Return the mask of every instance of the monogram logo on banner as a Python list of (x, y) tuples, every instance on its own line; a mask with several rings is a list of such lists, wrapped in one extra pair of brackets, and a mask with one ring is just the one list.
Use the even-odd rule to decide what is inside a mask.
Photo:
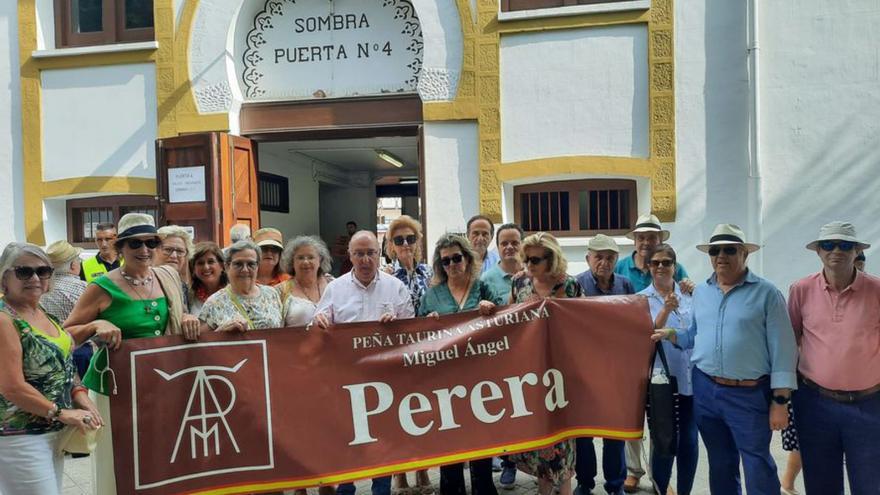
[[(273, 469), (274, 463), (267, 358), (265, 341), (242, 341), (192, 344), (134, 352), (131, 356), (132, 366), (134, 449), (135, 484), (137, 489), (154, 488), (185, 480), (235, 472)], [(196, 348), (223, 347), (226, 352), (190, 352)], [(171, 424), (152, 419), (170, 415), (181, 419)], [(151, 453), (150, 458), (140, 458), (138, 451)], [(251, 406), (246, 410), (235, 405), (245, 403)], [(262, 404), (255, 410), (252, 404)]]

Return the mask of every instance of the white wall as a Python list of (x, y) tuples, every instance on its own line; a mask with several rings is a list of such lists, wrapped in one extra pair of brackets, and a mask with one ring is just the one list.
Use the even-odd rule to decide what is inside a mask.
[(157, 107), (154, 64), (133, 64), (101, 67), (42, 71), (43, 155), (43, 176), (46, 181), (91, 176), (119, 176), (155, 178), (155, 141), (157, 133)]
[[(23, 196), (21, 106), (20, 78), (18, 53), (17, 2), (0, 2), (0, 176), (5, 179), (0, 181), (0, 247), (11, 241), (25, 241)], [(29, 194), (38, 194), (33, 191)]]
[(260, 171), (287, 177), (290, 202), (290, 214), (261, 211), (261, 225), (279, 229), (286, 240), (298, 235), (316, 235), (320, 233), (318, 183), (312, 178), (312, 166), (308, 161), (299, 159), (295, 155), (279, 156), (261, 149), (259, 153), (259, 167)]
[(501, 36), (501, 82), (502, 160), (507, 163), (546, 157), (580, 155), (648, 157), (648, 110), (647, 27), (643, 24), (610, 27), (571, 29)]

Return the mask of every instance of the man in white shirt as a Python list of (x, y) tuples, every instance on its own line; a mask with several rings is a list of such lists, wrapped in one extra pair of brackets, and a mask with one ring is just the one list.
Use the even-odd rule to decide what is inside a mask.
[[(367, 321), (389, 322), (398, 318), (413, 318), (414, 310), (408, 289), (400, 280), (379, 270), (380, 249), (376, 236), (370, 231), (359, 231), (353, 235), (349, 243), (348, 252), (353, 268), (348, 272), (328, 284), (317, 306), (313, 323), (322, 328), (326, 328), (335, 323), (345, 323)], [(391, 495), (391, 476), (373, 479), (372, 495)], [(337, 495), (353, 495), (356, 487), (351, 483), (345, 483), (338, 486)]]

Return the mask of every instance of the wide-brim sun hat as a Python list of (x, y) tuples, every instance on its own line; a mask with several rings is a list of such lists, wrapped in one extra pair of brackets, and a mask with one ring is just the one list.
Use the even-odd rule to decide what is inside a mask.
[(119, 241), (130, 238), (149, 237), (162, 237), (158, 234), (154, 219), (151, 215), (142, 213), (129, 213), (122, 216), (119, 221), (117, 228), (118, 234), (116, 240)]
[(710, 248), (714, 246), (735, 245), (741, 245), (750, 253), (754, 252), (760, 249), (759, 245), (745, 241), (745, 236), (742, 230), (739, 226), (732, 224), (718, 224), (715, 228), (708, 242), (704, 244), (697, 245), (697, 249), (703, 252), (708, 252)]
[(78, 247), (73, 246), (65, 240), (60, 240), (54, 242), (47, 246), (46, 253), (50, 260), (53, 266), (58, 266), (70, 262), (82, 253), (83, 249)]
[(834, 221), (821, 226), (818, 238), (807, 244), (805, 248), (816, 251), (819, 243), (823, 241), (846, 241), (855, 243), (861, 249), (868, 249), (872, 245), (858, 239), (855, 228), (850, 222)]
[(597, 252), (602, 251), (612, 251), (619, 254), (619, 247), (612, 237), (602, 234), (598, 234), (589, 241), (587, 246), (588, 250)]
[(636, 224), (633, 230), (627, 233), (626, 237), (634, 240), (636, 233), (647, 232), (654, 232), (660, 234), (661, 240), (663, 242), (667, 241), (670, 236), (670, 231), (663, 229), (658, 217), (652, 214), (646, 214), (638, 217)]
[(259, 247), (270, 246), (276, 247), (280, 249), (284, 249), (283, 241), (283, 237), (280, 231), (274, 228), (262, 228), (253, 233), (253, 240)]

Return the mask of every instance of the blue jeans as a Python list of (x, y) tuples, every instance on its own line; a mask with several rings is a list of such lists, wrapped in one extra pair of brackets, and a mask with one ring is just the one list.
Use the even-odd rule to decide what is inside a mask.
[[(616, 495), (622, 492), (622, 488), (627, 474), (625, 458), (625, 441), (603, 439), (603, 472), (605, 480), (604, 489), (609, 494)], [(576, 473), (578, 485), (589, 489), (587, 493), (595, 487), (594, 479), (597, 474), (597, 461), (592, 437), (576, 438)]]
[(815, 390), (801, 382), (793, 397), (803, 468), (804, 484), (808, 494), (844, 494), (844, 457), (846, 461), (846, 470), (851, 494), (880, 495), (880, 479), (877, 472), (880, 465), (880, 393), (861, 401), (853, 403), (842, 403), (821, 395)]
[[(371, 489), (372, 495), (390, 495), (391, 491), (391, 484), (392, 476), (376, 478), (372, 478), (372, 484)], [(338, 486), (336, 490), (337, 495), (354, 495), (356, 490), (354, 483), (343, 483)]]
[(677, 486), (676, 493), (680, 495), (689, 495), (692, 489), (699, 457), (698, 432), (694, 416), (693, 396), (679, 395), (679, 413), (677, 447), (676, 456), (667, 458), (656, 456), (652, 448), (651, 457), (651, 468), (654, 481), (657, 485), (660, 494), (665, 494), (669, 485), (674, 461), (677, 465)]
[(741, 491), (739, 468), (741, 459), (745, 476), (746, 491), (750, 494), (775, 494), (781, 491), (775, 463), (770, 453), (770, 443), (772, 435), (769, 425), (769, 413), (771, 392), (769, 378), (754, 387), (736, 387), (719, 385), (695, 367), (693, 374), (695, 420), (707, 450), (709, 466), (710, 492), (714, 495), (740, 495)]

